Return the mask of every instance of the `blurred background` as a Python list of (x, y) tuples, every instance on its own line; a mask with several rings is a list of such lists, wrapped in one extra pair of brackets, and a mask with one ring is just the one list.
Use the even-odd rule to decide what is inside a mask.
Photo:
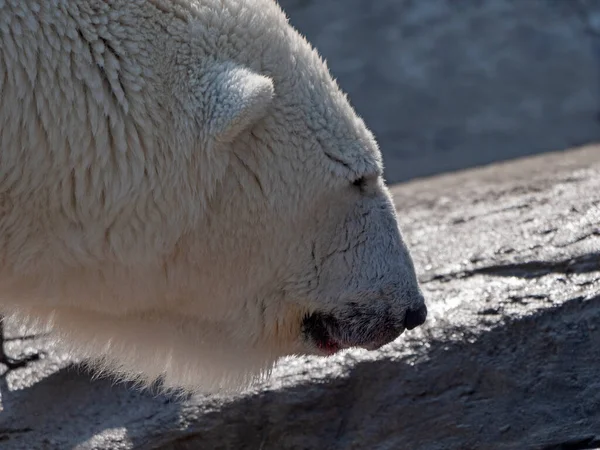
[(376, 135), (384, 156), (387, 181), (392, 183), (544, 152), (562, 150), (600, 140), (600, 0), (279, 0), (293, 24), (321, 53), (358, 112)]

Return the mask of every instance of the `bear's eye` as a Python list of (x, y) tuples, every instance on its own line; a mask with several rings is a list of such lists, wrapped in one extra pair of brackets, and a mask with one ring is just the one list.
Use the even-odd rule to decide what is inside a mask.
[(374, 187), (377, 183), (379, 179), (380, 175), (379, 173), (369, 173), (354, 179), (351, 184), (353, 188), (361, 191), (359, 192), (366, 192), (369, 187)]
[(363, 176), (357, 179), (352, 182), (352, 185), (362, 190), (363, 189), (366, 187), (367, 183), (367, 178)]

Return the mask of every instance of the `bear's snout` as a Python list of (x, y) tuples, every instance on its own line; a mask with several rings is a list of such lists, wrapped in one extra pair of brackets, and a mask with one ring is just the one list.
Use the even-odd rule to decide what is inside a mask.
[(392, 308), (370, 308), (360, 307), (355, 304), (335, 312), (315, 312), (306, 316), (303, 320), (302, 329), (305, 342), (320, 353), (330, 355), (347, 348), (354, 347), (360, 347), (369, 350), (376, 350), (393, 341), (403, 333), (405, 329), (411, 330), (423, 324), (427, 317), (427, 308), (423, 301), (417, 306), (409, 308), (400, 316), (392, 312)]

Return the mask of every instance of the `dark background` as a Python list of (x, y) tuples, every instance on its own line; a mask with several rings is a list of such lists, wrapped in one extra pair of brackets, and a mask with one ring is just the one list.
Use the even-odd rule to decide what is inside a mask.
[(376, 135), (383, 153), (388, 182), (395, 182), (550, 151), (562, 150), (600, 140), (600, 73), (600, 0), (280, 0), (281, 5), (294, 25), (321, 53), (358, 112)]

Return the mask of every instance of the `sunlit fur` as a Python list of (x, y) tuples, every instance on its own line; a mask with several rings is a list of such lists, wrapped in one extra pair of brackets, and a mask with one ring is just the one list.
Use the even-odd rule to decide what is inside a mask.
[[(301, 331), (301, 321), (309, 312), (324, 311), (345, 316), (348, 338), (368, 337), (383, 319), (402, 322), (406, 308), (423, 302), (408, 251), (402, 242), (393, 207), (381, 177), (381, 156), (374, 139), (337, 86), (320, 57), (290, 25), (277, 4), (270, 0), (0, 0), (0, 305), (4, 313), (53, 325), (58, 337), (74, 352), (88, 357), (97, 368), (148, 384), (161, 379), (166, 387), (206, 391), (241, 388), (268, 371), (280, 356), (317, 352)], [(366, 182), (357, 187), (352, 182), (364, 175)]]

